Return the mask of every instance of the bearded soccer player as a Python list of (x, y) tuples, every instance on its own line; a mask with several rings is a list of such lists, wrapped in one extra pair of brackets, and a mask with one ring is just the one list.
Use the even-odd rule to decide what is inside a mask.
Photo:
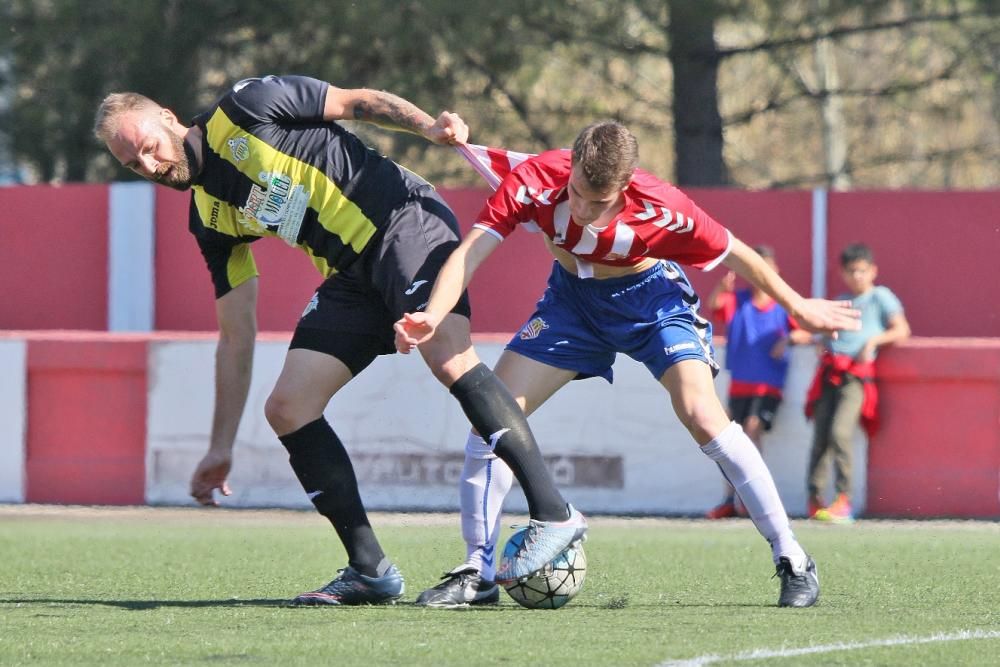
[[(151, 99), (134, 93), (111, 94), (103, 101), (96, 116), (95, 133), (123, 165), (149, 180), (181, 190), (192, 189), (189, 227), (203, 254), (214, 284), (220, 335), (216, 358), (216, 404), (209, 450), (193, 474), (190, 493), (200, 503), (213, 506), (215, 489), (227, 496), (234, 439), (248, 392), (256, 327), (257, 273), (249, 244), (273, 236), (304, 252), (325, 278), (298, 321), (281, 374), (265, 406), (266, 417), (289, 454), (291, 466), (316, 509), (332, 523), (346, 550), (349, 563), (329, 585), (294, 598), (297, 604), (357, 605), (395, 601), (404, 591), (403, 577), (382, 551), (362, 504), (354, 471), (345, 448), (322, 413), (335, 394), (379, 355), (394, 352), (393, 324), (403, 313), (420, 310), (443, 263), (460, 240), (455, 215), (427, 182), (369, 148), (335, 120), (354, 119), (412, 132), (440, 145), (464, 142), (469, 129), (457, 115), (444, 111), (436, 120), (409, 102), (388, 93), (363, 89), (341, 89), (310, 77), (270, 76), (241, 81), (189, 126)], [(471, 346), (468, 299), (462, 293), (439, 319), (439, 336), (420, 351), (432, 374), (451, 390), (477, 431), (492, 435), (498, 455), (508, 463), (530, 497), (533, 543), (517, 564), (529, 575), (586, 532), (586, 521), (564, 501), (547, 472), (523, 414), (503, 385), (478, 359)]]
[[(715, 461), (743, 501), (757, 529), (768, 541), (780, 581), (779, 606), (810, 607), (819, 597), (817, 566), (796, 540), (772, 478), (760, 454), (738, 424), (729, 419), (715, 391), (713, 376), (717, 369), (711, 346), (711, 325), (697, 313), (698, 301), (679, 264), (708, 270), (722, 263), (773, 297), (807, 330), (830, 333), (858, 327), (858, 314), (848, 303), (804, 298), (793, 290), (751, 249), (693, 203), (682, 191), (637, 168), (639, 150), (634, 136), (619, 123), (601, 122), (583, 129), (571, 150), (552, 150), (527, 159), (507, 174), (483, 209), (475, 225), (443, 267), (424, 312), (408, 313), (395, 324), (397, 349), (404, 353), (434, 341), (444, 317), (458, 300), (480, 264), (519, 226), (537, 229), (556, 260), (545, 293), (520, 335), (513, 336), (494, 370), (528, 415), (572, 379), (597, 376), (610, 380), (615, 353), (622, 352), (643, 363), (668, 393), (675, 412), (706, 456)], [(502, 502), (511, 484), (510, 475), (496, 462), (495, 451), (473, 432), (468, 442), (461, 487), (463, 533), (468, 546), (467, 561), (444, 576), (443, 582), (419, 596), (418, 604), (446, 607), (494, 601), (493, 576), (502, 583), (515, 578), (501, 566), (494, 574), (492, 561)]]

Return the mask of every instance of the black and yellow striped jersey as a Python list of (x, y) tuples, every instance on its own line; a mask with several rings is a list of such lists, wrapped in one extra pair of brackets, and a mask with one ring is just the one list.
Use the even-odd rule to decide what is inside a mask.
[(390, 215), (416, 190), (428, 186), (424, 180), (364, 145), (360, 139), (337, 123), (322, 120), (328, 83), (302, 76), (269, 76), (240, 81), (209, 110), (193, 119), (203, 133), (203, 164), (193, 184), (189, 227), (198, 242), (210, 271), (218, 298), (258, 273), (249, 244), (265, 236), (276, 236), (305, 251), (322, 274), (327, 277), (353, 264)]

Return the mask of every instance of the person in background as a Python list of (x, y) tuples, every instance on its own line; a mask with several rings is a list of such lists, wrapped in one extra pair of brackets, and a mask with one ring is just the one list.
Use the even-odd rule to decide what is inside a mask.
[[(852, 438), (859, 420), (871, 438), (878, 426), (874, 360), (880, 347), (908, 339), (911, 331), (900, 301), (888, 287), (874, 284), (879, 273), (872, 251), (866, 244), (856, 243), (845, 247), (840, 257), (843, 280), (849, 291), (837, 299), (849, 299), (854, 307), (861, 312), (861, 329), (853, 331), (842, 331), (836, 339), (824, 338), (824, 351), (807, 397), (806, 416), (814, 419), (814, 433), (808, 471), (808, 512), (811, 519), (839, 523), (850, 523), (854, 517), (851, 500), (852, 478)], [(828, 463), (833, 458), (836, 499), (827, 507), (822, 500), (822, 491), (825, 487)]]
[[(730, 373), (728, 407), (732, 419), (743, 427), (745, 433), (760, 451), (762, 435), (771, 429), (781, 399), (789, 362), (789, 345), (810, 343), (813, 335), (800, 328), (783, 307), (757, 285), (735, 291), (735, 272), (729, 271), (710, 293), (708, 304), (716, 320), (724, 322), (727, 328), (726, 368)], [(739, 501), (731, 484), (725, 480), (723, 501), (706, 514), (706, 518), (717, 519), (746, 515), (746, 510)], [(779, 272), (773, 249), (765, 244), (753, 248), (775, 272)]]

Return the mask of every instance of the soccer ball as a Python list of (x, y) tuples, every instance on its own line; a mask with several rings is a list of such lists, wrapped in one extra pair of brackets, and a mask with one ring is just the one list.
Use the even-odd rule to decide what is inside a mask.
[[(586, 558), (581, 542), (568, 547), (540, 571), (533, 575), (504, 584), (505, 591), (519, 604), (530, 609), (557, 609), (563, 606), (579, 593), (584, 583), (586, 572)], [(525, 529), (513, 534), (506, 544), (503, 554), (504, 559), (514, 557), (525, 537)]]

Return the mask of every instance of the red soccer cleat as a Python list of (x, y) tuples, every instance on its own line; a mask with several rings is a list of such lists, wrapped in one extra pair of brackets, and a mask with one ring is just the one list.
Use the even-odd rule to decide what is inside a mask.
[(704, 518), (713, 520), (734, 517), (737, 513), (734, 501), (730, 499), (723, 502), (707, 512)]

